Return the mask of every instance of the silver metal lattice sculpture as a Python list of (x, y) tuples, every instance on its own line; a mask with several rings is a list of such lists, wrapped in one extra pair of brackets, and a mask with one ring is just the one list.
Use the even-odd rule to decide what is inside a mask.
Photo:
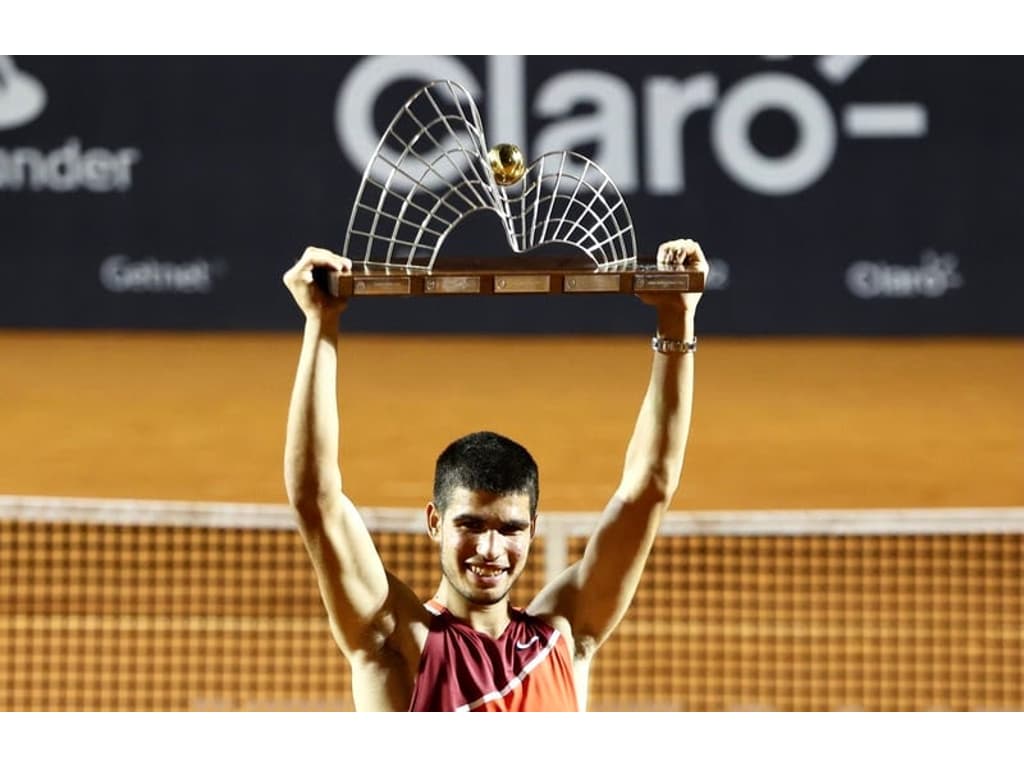
[(343, 253), (357, 263), (431, 270), (445, 239), (460, 222), (473, 213), (489, 210), (498, 214), (510, 247), (519, 254), (545, 244), (568, 244), (584, 251), (598, 268), (632, 267), (636, 262), (636, 242), (633, 224), (625, 201), (610, 177), (594, 162), (575, 152), (546, 153), (527, 167), (520, 180), (502, 186), (495, 178), (478, 109), (466, 89), (453, 81), (443, 80), (429, 83), (410, 98), (393, 118), (365, 169), (350, 218)]

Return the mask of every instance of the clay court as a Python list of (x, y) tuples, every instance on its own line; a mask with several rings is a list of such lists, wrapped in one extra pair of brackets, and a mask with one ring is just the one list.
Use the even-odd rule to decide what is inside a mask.
[[(590, 697), (593, 709), (1018, 709), (1024, 706), (1021, 665), (1024, 654), (1024, 538), (1018, 533), (891, 535), (698, 535), (684, 531), (659, 541), (634, 607), (596, 665)], [(76, 522), (33, 519), (19, 518), (19, 501), (8, 499), (13, 518), (0, 522), (0, 561), (10, 564), (3, 595), (5, 709), (349, 709), (348, 673), (330, 638), (301, 544), (279, 508), (276, 531), (231, 527), (232, 506), (216, 507), (217, 526), (110, 524), (81, 511)], [(691, 520), (734, 512), (874, 514), (877, 510), (968, 509), (989, 520), (1020, 514), (1024, 501), (1023, 347), (1018, 339), (738, 339), (708, 336), (700, 340), (694, 418), (681, 491), (671, 508)], [(285, 414), (301, 333), (293, 334), (151, 334), (4, 332), (0, 337), (4, 368), (0, 492), (7, 496), (146, 500), (283, 505), (281, 465)], [(363, 508), (408, 508), (399, 528), (375, 533), (387, 563), (425, 594), (436, 584), (432, 549), (417, 529), (436, 454), (451, 438), (482, 427), (504, 432), (531, 447), (541, 467), (541, 514), (598, 512), (615, 487), (651, 355), (646, 338), (344, 336), (341, 345), (342, 463), (347, 493)], [(539, 551), (518, 592), (526, 596), (542, 582), (545, 554)], [(568, 555), (578, 554), (584, 538), (566, 527)]]
[[(701, 338), (692, 432), (677, 510), (1024, 506), (1024, 399), (1024, 344), (1015, 339), (898, 340), (735, 339)], [(281, 463), (285, 416), (301, 333), (297, 324), (295, 334), (151, 334), (4, 332), (0, 336), (4, 365), (3, 442), (0, 448), (0, 490), (6, 494), (284, 503)], [(363, 506), (421, 507), (428, 498), (435, 456), (447, 441), (476, 428), (506, 432), (532, 449), (542, 470), (542, 511), (600, 510), (618, 481), (624, 451), (647, 378), (650, 353), (646, 337), (484, 338), (359, 335), (341, 340), (340, 377), (343, 473), (348, 493)]]

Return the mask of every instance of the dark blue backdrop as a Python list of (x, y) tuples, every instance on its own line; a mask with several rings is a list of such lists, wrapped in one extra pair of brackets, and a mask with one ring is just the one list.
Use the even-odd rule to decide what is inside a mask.
[[(1017, 236), (1024, 163), (1021, 59), (995, 57), (592, 57), (169, 58), (99, 57), (0, 57), (0, 326), (22, 328), (293, 329), (300, 319), (279, 277), (307, 243), (340, 249), (365, 160), (396, 105), (430, 78), (456, 79), (476, 94), (489, 142), (516, 141), (530, 158), (550, 149), (574, 149), (594, 158), (618, 182), (636, 223), (641, 254), (650, 256), (661, 240), (688, 235), (700, 240), (712, 261), (713, 277), (702, 307), (701, 332), (752, 334), (1018, 334), (1024, 331), (1020, 286), (1024, 277)], [(650, 310), (631, 297), (532, 297), (376, 299), (353, 302), (345, 323), (353, 329), (446, 332), (647, 332)], [(499, 232), (481, 229), (462, 238), (482, 251), (504, 248)]]

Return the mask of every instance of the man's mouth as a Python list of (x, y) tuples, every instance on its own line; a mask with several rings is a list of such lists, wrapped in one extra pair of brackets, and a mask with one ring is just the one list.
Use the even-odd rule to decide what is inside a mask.
[(473, 564), (467, 564), (468, 569), (474, 574), (483, 579), (496, 579), (506, 572), (506, 568), (496, 566)]

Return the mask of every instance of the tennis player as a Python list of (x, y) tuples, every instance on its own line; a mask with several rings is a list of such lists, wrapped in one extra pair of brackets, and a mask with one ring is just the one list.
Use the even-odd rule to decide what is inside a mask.
[[(426, 531), (438, 547), (441, 576), (436, 592), (425, 601), (386, 569), (355, 504), (344, 493), (339, 462), (339, 417), (337, 401), (337, 348), (340, 318), (347, 302), (322, 291), (313, 280), (314, 267), (350, 274), (351, 261), (327, 250), (309, 247), (282, 279), (305, 317), (304, 334), (289, 408), (284, 463), (285, 486), (318, 579), (332, 634), (351, 667), (354, 704), (361, 711), (585, 711), (589, 670), (598, 650), (620, 622), (634, 596), (663, 515), (679, 485), (691, 419), (694, 373), (695, 315), (700, 293), (646, 293), (639, 296), (657, 312), (650, 379), (626, 452), (622, 476), (580, 558), (546, 586), (522, 610), (510, 604), (509, 591), (524, 570), (536, 530), (539, 484), (537, 464), (524, 447), (502, 435), (480, 431), (453, 441), (437, 458), (432, 498), (425, 506)], [(697, 241), (681, 239), (660, 245), (658, 264), (684, 265), (707, 274), (708, 264)]]

